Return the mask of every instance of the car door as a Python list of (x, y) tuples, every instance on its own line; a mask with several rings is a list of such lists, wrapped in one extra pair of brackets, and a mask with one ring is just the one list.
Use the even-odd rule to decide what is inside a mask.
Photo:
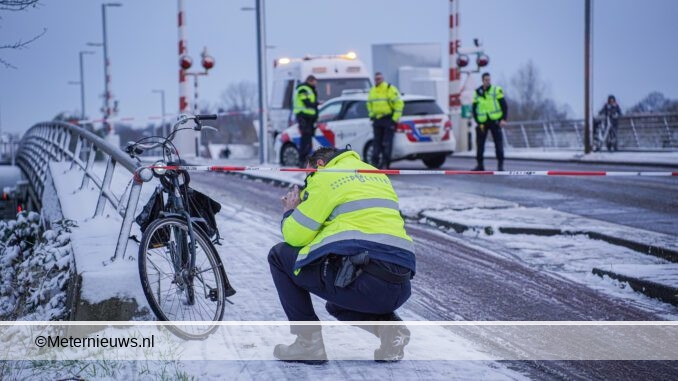
[(365, 101), (361, 100), (349, 100), (344, 102), (344, 107), (339, 119), (327, 124), (334, 137), (335, 143), (335, 147), (344, 149), (348, 144), (362, 156), (364, 152), (365, 143), (372, 138), (372, 130)]
[(318, 119), (316, 123), (316, 129), (313, 141), (313, 150), (325, 146), (335, 146), (334, 138), (331, 133), (328, 133), (329, 130), (328, 125), (339, 120), (342, 114), (344, 103), (339, 100), (335, 101), (329, 101), (320, 108), (318, 115)]

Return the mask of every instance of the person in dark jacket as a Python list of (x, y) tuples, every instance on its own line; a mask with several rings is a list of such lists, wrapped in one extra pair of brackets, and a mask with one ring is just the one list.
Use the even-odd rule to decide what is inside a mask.
[(476, 130), (476, 140), (477, 150), (476, 154), (477, 166), (472, 170), (477, 171), (485, 171), (483, 162), (484, 148), (488, 132), (491, 132), (495, 147), (496, 156), (498, 163), (498, 171), (504, 171), (504, 164), (503, 135), (501, 129), (506, 123), (508, 108), (504, 96), (503, 89), (499, 86), (492, 86), (489, 72), (482, 75), (482, 86), (476, 89), (472, 109), (473, 116), (477, 125)]
[[(622, 114), (620, 106), (618, 104), (614, 95), (609, 95), (606, 103), (599, 112), (599, 115), (602, 119), (602, 123), (606, 123), (609, 130), (606, 142), (605, 142), (609, 151), (618, 151), (618, 145), (617, 133), (618, 129), (618, 119)], [(593, 135), (596, 135), (595, 131)]]
[(299, 167), (304, 167), (309, 155), (312, 151), (312, 139), (315, 133), (315, 125), (318, 115), (318, 106), (316, 86), (317, 80), (315, 76), (309, 75), (304, 82), (298, 85), (295, 92), (294, 105), (294, 112), (301, 136), (301, 140), (299, 152)]

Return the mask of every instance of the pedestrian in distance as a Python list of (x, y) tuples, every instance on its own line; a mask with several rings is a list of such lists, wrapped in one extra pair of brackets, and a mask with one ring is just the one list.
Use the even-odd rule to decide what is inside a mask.
[[(599, 112), (598, 115), (602, 118), (602, 122), (605, 123), (608, 129), (606, 143), (608, 151), (618, 151), (618, 120), (622, 113), (620, 106), (618, 104), (614, 95), (609, 95), (606, 103)], [(596, 136), (595, 131), (593, 136)], [(601, 126), (595, 126), (599, 128)]]
[(477, 125), (476, 130), (476, 156), (477, 164), (473, 171), (484, 171), (484, 146), (489, 131), (492, 134), (499, 171), (504, 171), (504, 165), (503, 135), (501, 129), (506, 123), (508, 109), (502, 88), (491, 84), (491, 78), (488, 72), (482, 74), (482, 85), (475, 90), (472, 108), (472, 114)]
[(314, 75), (309, 75), (304, 82), (300, 84), (296, 87), (294, 101), (294, 112), (301, 136), (299, 155), (299, 162), (298, 166), (303, 168), (312, 150), (312, 140), (315, 133), (315, 126), (318, 116), (318, 107), (316, 86), (318, 81)]
[[(272, 276), (282, 307), (290, 321), (319, 322), (310, 297), (312, 293), (326, 300), (326, 310), (340, 321), (402, 321), (395, 312), (411, 295), (410, 280), (415, 274), (415, 261), (413, 240), (407, 235), (398, 206), (398, 199), (388, 177), (382, 174), (359, 174), (327, 171), (309, 174), (302, 192), (295, 187), (282, 198), (284, 213), (281, 225), (284, 241), (270, 249), (268, 259)], [(280, 360), (319, 364), (326, 362), (327, 358), (320, 324), (290, 325), (291, 333), (298, 336), (291, 345), (277, 344), (273, 355)], [(375, 361), (398, 361), (404, 357), (404, 348), (409, 342), (410, 332), (405, 325), (395, 323), (388, 325), (363, 325), (359, 326), (379, 338), (381, 346), (373, 352)], [(324, 147), (314, 152), (309, 159), (308, 168), (325, 169), (376, 169), (363, 161), (355, 151)]]
[(368, 114), (373, 126), (373, 136), (371, 162), (375, 167), (382, 169), (389, 168), (390, 164), (393, 143), (393, 139), (397, 124), (403, 112), (404, 103), (397, 88), (385, 81), (382, 73), (378, 72), (375, 75), (375, 84), (370, 90), (367, 101), (367, 106)]

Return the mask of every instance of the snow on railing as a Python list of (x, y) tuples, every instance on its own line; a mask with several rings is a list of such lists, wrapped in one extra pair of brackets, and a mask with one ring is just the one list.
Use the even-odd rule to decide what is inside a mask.
[[(140, 164), (136, 162), (120, 149), (112, 145), (93, 133), (79, 126), (64, 122), (55, 121), (36, 124), (27, 131), (21, 140), (17, 154), (17, 164), (29, 179), (31, 197), (39, 207), (48, 173), (49, 161), (71, 161), (71, 169), (77, 165), (84, 171), (80, 189), (87, 187), (91, 182), (99, 189), (99, 196), (93, 217), (102, 216), (107, 202), (122, 216), (123, 220), (113, 260), (125, 252), (129, 235), (141, 188), (141, 182), (134, 181), (131, 188), (126, 207), (120, 208), (122, 196), (115, 195), (111, 188), (111, 182), (115, 169), (118, 164), (128, 171), (131, 178)], [(98, 153), (106, 160), (106, 167), (103, 179), (96, 174), (93, 167)]]

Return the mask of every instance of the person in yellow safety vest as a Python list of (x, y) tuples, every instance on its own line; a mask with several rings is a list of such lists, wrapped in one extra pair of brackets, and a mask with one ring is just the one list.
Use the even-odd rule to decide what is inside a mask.
[(397, 124), (403, 112), (404, 103), (397, 88), (389, 83), (385, 82), (382, 73), (378, 72), (375, 75), (375, 85), (370, 90), (367, 101), (367, 108), (370, 120), (372, 120), (373, 130), (372, 154), (370, 159), (372, 164), (380, 169), (389, 168), (391, 158), (393, 139)]
[[(323, 146), (309, 157), (309, 168), (316, 168), (321, 171), (308, 175), (303, 191), (295, 187), (282, 198), (284, 215), (281, 225), (284, 241), (270, 249), (268, 259), (273, 279), (283, 308), (290, 321), (319, 321), (312, 304), (310, 292), (326, 300), (326, 309), (331, 315), (342, 321), (401, 321), (395, 312), (411, 295), (410, 280), (415, 274), (414, 242), (406, 233), (398, 205), (398, 198), (387, 176), (382, 174), (364, 174), (330, 171), (344, 169), (376, 169), (362, 161), (357, 152)], [(297, 335), (296, 341), (290, 345), (277, 344), (273, 355), (280, 360), (319, 364), (327, 361), (320, 324), (290, 326), (291, 333)], [(360, 326), (380, 338), (381, 345), (374, 353), (375, 361), (397, 361), (403, 358), (405, 345), (409, 342), (410, 332), (405, 325)]]
[(476, 154), (477, 166), (472, 170), (477, 171), (484, 171), (483, 159), (485, 142), (487, 137), (488, 131), (491, 132), (495, 147), (495, 151), (498, 164), (498, 171), (504, 171), (504, 164), (503, 135), (501, 129), (506, 123), (508, 109), (502, 87), (491, 85), (491, 78), (489, 73), (482, 73), (482, 85), (475, 91), (472, 109), (473, 116), (477, 125), (476, 130), (476, 144), (477, 150)]
[(301, 141), (299, 149), (299, 167), (304, 167), (307, 159), (312, 150), (312, 139), (315, 133), (315, 125), (318, 115), (318, 107), (316, 86), (317, 80), (315, 76), (309, 75), (304, 82), (300, 84), (296, 87), (294, 101), (294, 112), (301, 136)]

